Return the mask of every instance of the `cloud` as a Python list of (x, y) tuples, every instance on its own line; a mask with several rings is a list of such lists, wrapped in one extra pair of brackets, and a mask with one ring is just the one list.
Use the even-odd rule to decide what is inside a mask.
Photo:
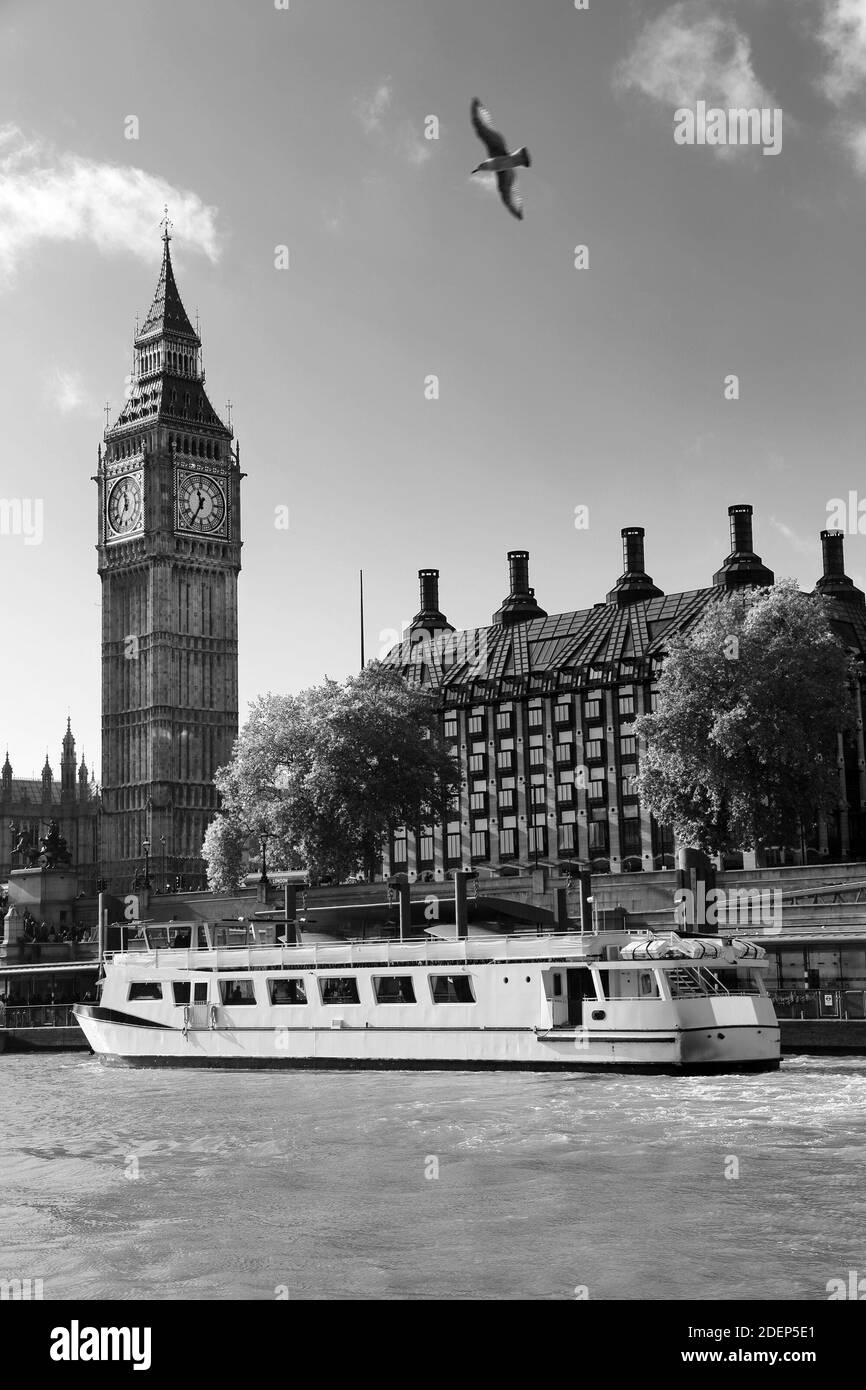
[(427, 162), (433, 156), (435, 143), (422, 137), (411, 122), (406, 121), (401, 126), (396, 138), (397, 146), (409, 163), (420, 166)]
[(819, 84), (825, 96), (835, 105), (841, 105), (846, 99), (859, 92), (866, 82), (866, 0), (820, 0), (821, 16), (817, 31), (818, 40), (827, 54), (828, 63)]
[(100, 412), (100, 407), (97, 401), (89, 395), (85, 387), (80, 373), (75, 370), (55, 366), (49, 374), (44, 387), (44, 396), (47, 403), (64, 415), (79, 413), (96, 418)]
[(386, 80), (370, 93), (358, 99), (356, 106), (356, 111), (362, 127), (367, 134), (371, 134), (381, 129), (384, 119), (392, 104), (393, 92), (391, 87)]
[(811, 559), (815, 559), (816, 543), (814, 538), (808, 538), (800, 535), (785, 523), (771, 515), (769, 524), (799, 553)]
[(643, 28), (629, 56), (621, 61), (615, 72), (615, 86), (621, 90), (637, 90), (655, 101), (672, 107), (693, 106), (698, 100), (728, 108), (772, 106), (772, 99), (755, 74), (749, 38), (730, 15), (716, 14), (691, 0), (679, 1)]
[(417, 122), (407, 118), (397, 111), (394, 104), (394, 90), (387, 78), (374, 90), (358, 99), (355, 104), (355, 112), (365, 134), (376, 139), (389, 151), (396, 154), (414, 167), (421, 167), (433, 157), (436, 141), (426, 140)]
[(41, 242), (88, 242), (103, 254), (131, 253), (150, 263), (158, 250), (158, 222), (167, 203), (174, 228), (185, 249), (196, 249), (215, 263), (221, 252), (215, 209), (204, 204), (198, 195), (132, 166), (108, 164), (71, 153), (56, 153), (41, 140), (26, 138), (17, 126), (0, 126), (0, 285), (11, 282), (22, 259)]

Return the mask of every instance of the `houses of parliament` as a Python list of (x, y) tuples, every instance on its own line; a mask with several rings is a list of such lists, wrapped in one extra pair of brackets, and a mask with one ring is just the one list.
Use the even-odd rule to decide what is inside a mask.
[(176, 285), (166, 222), (160, 274), (151, 307), (134, 338), (133, 369), (124, 406), (98, 449), (98, 568), (102, 589), (102, 768), (98, 790), (83, 761), (77, 770), (71, 723), (63, 740), (59, 785), (47, 759), (40, 782), (15, 780), (8, 753), (0, 778), (0, 873), (8, 873), (11, 865), (13, 827), (26, 830), (35, 846), (52, 818), (68, 842), (82, 892), (93, 892), (99, 884), (124, 893), (149, 869), (150, 883), (192, 888), (205, 886), (201, 841), (216, 808), (215, 771), (229, 761), (238, 729), (237, 580), (241, 565), (240, 460), (231, 429), (216, 414), (206, 394), (200, 336), (189, 320)]

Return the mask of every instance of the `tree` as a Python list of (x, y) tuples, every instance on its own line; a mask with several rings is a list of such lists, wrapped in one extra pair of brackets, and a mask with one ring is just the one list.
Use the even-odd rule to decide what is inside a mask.
[(267, 844), (267, 864), (273, 868), (304, 868), (314, 876), (344, 878), (360, 869), (371, 879), (381, 865), (383, 846), (393, 826), (413, 826), (442, 817), (443, 805), (459, 784), (459, 772), (444, 743), (436, 707), (428, 695), (410, 688), (397, 672), (375, 662), (343, 684), (329, 680), (296, 696), (270, 694), (255, 701), (229, 764), (216, 774), (222, 809), (208, 830), (203, 848), (211, 888), (236, 887), (243, 874), (243, 848)]
[(671, 825), (680, 846), (715, 853), (762, 847), (769, 843), (798, 844), (806, 823), (819, 813), (829, 814), (838, 804), (837, 735), (850, 727), (853, 663), (829, 626), (829, 601), (800, 593), (794, 581), (784, 580), (769, 589), (740, 591), (713, 604), (692, 629), (671, 639), (659, 683), (657, 710), (637, 721), (637, 733), (646, 743), (638, 779), (639, 794), (660, 823)]

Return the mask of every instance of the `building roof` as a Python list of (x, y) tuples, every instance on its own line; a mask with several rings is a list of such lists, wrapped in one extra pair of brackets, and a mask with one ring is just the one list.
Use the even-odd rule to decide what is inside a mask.
[(170, 254), (170, 238), (166, 230), (163, 238), (164, 246), (162, 265), (153, 301), (144, 323), (140, 329), (136, 341), (160, 335), (164, 333), (185, 336), (200, 346), (199, 336), (193, 328), (184, 307), (175, 281)]
[[(611, 603), (600, 603), (591, 608), (558, 614), (509, 627), (494, 625), (458, 632), (410, 632), (384, 659), (384, 665), (399, 668), (410, 684), (440, 690), (444, 704), (480, 703), (583, 686), (650, 678), (659, 667), (671, 634), (692, 628), (710, 605), (729, 596), (726, 589), (715, 586), (693, 591), (666, 595), (620, 608)], [(845, 645), (866, 658), (866, 609), (834, 598), (830, 611), (831, 625)]]

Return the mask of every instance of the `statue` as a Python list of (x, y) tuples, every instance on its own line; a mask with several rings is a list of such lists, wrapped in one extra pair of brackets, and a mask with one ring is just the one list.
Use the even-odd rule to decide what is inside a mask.
[(34, 867), (37, 858), (38, 852), (32, 842), (28, 826), (19, 826), (16, 822), (11, 822), (9, 828), (12, 838), (12, 854), (19, 854), (19, 867)]
[(61, 835), (56, 820), (50, 819), (47, 834), (41, 839), (39, 861), (43, 868), (51, 869), (60, 866), (67, 866), (71, 864), (71, 856), (66, 839)]

